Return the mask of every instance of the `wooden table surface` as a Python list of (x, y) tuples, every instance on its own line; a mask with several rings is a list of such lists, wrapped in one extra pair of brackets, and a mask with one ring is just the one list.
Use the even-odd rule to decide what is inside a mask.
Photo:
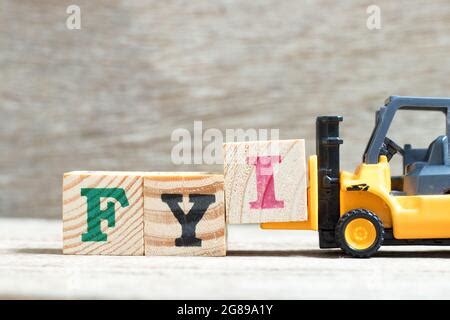
[(303, 231), (263, 231), (252, 225), (229, 226), (229, 251), (227, 257), (126, 257), (104, 256), (62, 256), (61, 251), (61, 222), (56, 220), (5, 219), (0, 219), (0, 298), (46, 298), (179, 299), (190, 299), (203, 298), (207, 299), (256, 298), (279, 299), (324, 298), (450, 298), (450, 249), (443, 247), (428, 248), (424, 247), (386, 247), (373, 259), (353, 259), (345, 257), (339, 250), (319, 250), (316, 233)]

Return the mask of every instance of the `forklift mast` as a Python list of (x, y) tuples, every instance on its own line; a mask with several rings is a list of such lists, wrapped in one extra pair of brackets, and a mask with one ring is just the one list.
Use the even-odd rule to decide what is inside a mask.
[(344, 142), (339, 136), (339, 126), (343, 119), (342, 116), (319, 116), (316, 121), (316, 150), (318, 161), (318, 216), (319, 242), (320, 248), (334, 248), (338, 247), (335, 239), (335, 228), (340, 217), (340, 186), (339, 182), (340, 168), (340, 145)]

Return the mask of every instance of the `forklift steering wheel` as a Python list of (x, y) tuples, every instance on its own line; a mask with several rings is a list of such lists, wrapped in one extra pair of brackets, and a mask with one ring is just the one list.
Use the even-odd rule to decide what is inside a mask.
[(400, 153), (403, 157), (404, 153), (404, 149), (392, 140), (387, 137), (385, 137), (384, 141), (380, 150), (380, 157), (382, 154), (386, 156), (388, 161), (390, 161), (395, 154)]

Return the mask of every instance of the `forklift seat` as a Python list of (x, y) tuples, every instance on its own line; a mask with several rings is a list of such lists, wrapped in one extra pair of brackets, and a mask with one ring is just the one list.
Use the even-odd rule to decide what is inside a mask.
[(448, 140), (447, 136), (443, 135), (441, 136), (440, 136), (431, 143), (428, 150), (426, 158), (428, 165), (447, 165), (448, 163)]
[(437, 138), (430, 144), (423, 161), (418, 161), (408, 164), (405, 169), (406, 175), (408, 175), (420, 168), (424, 167), (426, 165), (449, 165), (448, 152), (448, 140), (447, 136), (443, 135)]
[(448, 157), (448, 136), (440, 136), (430, 144), (423, 161), (418, 161), (408, 165), (406, 175), (404, 176), (403, 191), (407, 193), (407, 195), (437, 195), (448, 194), (448, 190), (450, 189), (450, 163)]

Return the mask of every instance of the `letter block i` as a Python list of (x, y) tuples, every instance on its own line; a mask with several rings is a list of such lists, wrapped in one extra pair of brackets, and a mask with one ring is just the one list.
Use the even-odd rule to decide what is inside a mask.
[(144, 225), (145, 255), (155, 255), (159, 256), (168, 255), (213, 256), (224, 256), (226, 252), (225, 220), (224, 203), (223, 175), (203, 173), (175, 172), (173, 173), (152, 173), (144, 176)]
[(77, 171), (64, 174), (63, 183), (63, 254), (120, 255), (143, 255), (144, 251), (143, 236), (143, 180), (142, 173), (124, 172), (99, 172)]
[(304, 221), (307, 219), (306, 166), (304, 140), (291, 140), (260, 141), (224, 144), (224, 176), (227, 223), (233, 224), (273, 222)]

